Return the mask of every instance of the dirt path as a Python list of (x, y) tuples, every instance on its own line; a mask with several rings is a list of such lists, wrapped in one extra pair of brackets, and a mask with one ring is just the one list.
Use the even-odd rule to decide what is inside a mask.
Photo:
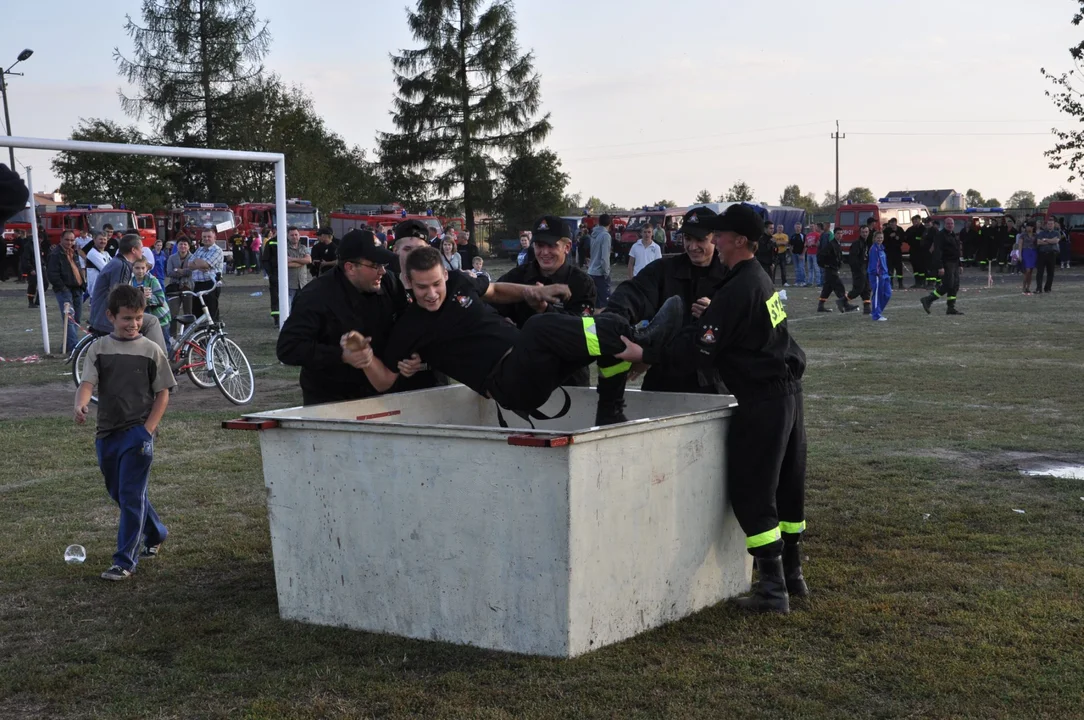
[[(178, 378), (178, 386), (170, 401), (169, 408), (171, 412), (186, 411), (228, 410), (234, 408), (241, 414), (254, 411), (296, 405), (301, 403), (300, 391), (296, 381), (273, 378), (261, 378), (257, 376), (254, 401), (246, 406), (234, 406), (215, 388), (204, 390), (195, 387), (187, 377)], [(45, 417), (70, 416), (74, 397), (74, 383), (67, 381), (34, 386), (16, 386), (0, 387), (0, 421)]]

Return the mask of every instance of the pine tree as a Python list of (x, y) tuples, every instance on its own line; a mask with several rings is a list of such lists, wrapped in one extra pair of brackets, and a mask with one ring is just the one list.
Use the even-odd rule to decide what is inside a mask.
[[(128, 15), (125, 30), (133, 40), (134, 51), (130, 59), (114, 48), (114, 57), (121, 75), (139, 88), (139, 94), (129, 96), (119, 92), (125, 113), (138, 119), (146, 116), (164, 143), (216, 149), (225, 135), (225, 124), (245, 122), (238, 108), (248, 84), (259, 79), (263, 72), (261, 61), (268, 51), (271, 39), (266, 23), (257, 19), (253, 3), (248, 0), (143, 0), (141, 26)], [(181, 163), (190, 170), (184, 193), (205, 194), (212, 200), (219, 200), (223, 184), (221, 163), (209, 162)]]
[(391, 112), (398, 132), (379, 134), (381, 164), (398, 172), (419, 171), (414, 177), (426, 178), (426, 171), (433, 171), (431, 183), (436, 195), (461, 199), (468, 231), (474, 231), (474, 213), (492, 202), (495, 177), (501, 168), (501, 157), (523, 153), (545, 138), (551, 128), (548, 114), (535, 120), (540, 104), (540, 78), (533, 68), (533, 53), (521, 53), (516, 41), (513, 5), (509, 0), (418, 0), (415, 12), (408, 11), (408, 26), (422, 46), (391, 57), (398, 93)]

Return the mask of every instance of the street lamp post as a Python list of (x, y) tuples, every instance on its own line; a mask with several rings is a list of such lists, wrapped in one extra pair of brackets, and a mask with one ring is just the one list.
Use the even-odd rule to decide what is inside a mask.
[[(8, 104), (6, 81), (6, 75), (17, 75), (22, 76), (22, 73), (15, 73), (11, 70), (21, 62), (26, 60), (32, 56), (34, 50), (28, 49), (24, 49), (18, 56), (16, 62), (5, 70), (0, 70), (0, 95), (2, 95), (4, 116), (7, 136), (12, 136), (12, 132)], [(9, 148), (10, 169), (15, 170), (15, 161), (13, 148)]]

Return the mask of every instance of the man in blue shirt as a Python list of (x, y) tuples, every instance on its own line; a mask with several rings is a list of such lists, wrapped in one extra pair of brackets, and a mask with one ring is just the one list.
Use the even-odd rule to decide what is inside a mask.
[[(93, 332), (99, 335), (107, 335), (113, 331), (113, 324), (106, 315), (109, 295), (113, 288), (122, 285), (130, 285), (132, 276), (132, 262), (143, 257), (141, 236), (133, 233), (123, 236), (119, 242), (117, 256), (107, 264), (100, 272), (92, 290), (90, 318), (90, 326)], [(154, 315), (144, 312), (141, 334), (156, 344), (168, 355), (168, 349), (160, 323)]]

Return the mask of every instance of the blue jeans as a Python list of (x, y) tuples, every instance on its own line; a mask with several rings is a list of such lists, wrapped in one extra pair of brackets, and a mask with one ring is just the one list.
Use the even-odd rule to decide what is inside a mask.
[(823, 282), (822, 274), (815, 253), (811, 254), (807, 253), (805, 256), (806, 267), (805, 269), (807, 277), (813, 286), (821, 286)]
[(147, 497), (150, 469), (153, 458), (153, 439), (141, 423), (127, 429), (115, 432), (96, 440), (96, 449), (100, 468), (105, 480), (107, 492), (120, 508), (120, 515), (116, 550), (112, 563), (130, 571), (137, 566), (141, 543), (151, 547), (166, 540), (168, 531), (159, 518)]
[(607, 305), (610, 294), (610, 278), (607, 276), (602, 276), (590, 275), (595, 284), (597, 293), (597, 297), (595, 305), (596, 308), (603, 308)]
[(805, 257), (799, 254), (798, 256), (793, 256), (795, 272), (795, 283), (803, 286), (806, 282), (805, 263)]
[[(55, 294), (61, 314), (61, 327), (67, 334), (67, 348), (69, 352), (79, 340), (77, 324), (81, 323), (83, 302), (82, 291), (74, 290), (66, 289), (55, 289)], [(64, 307), (65, 303), (71, 304), (73, 323), (69, 323), (64, 316)]]

